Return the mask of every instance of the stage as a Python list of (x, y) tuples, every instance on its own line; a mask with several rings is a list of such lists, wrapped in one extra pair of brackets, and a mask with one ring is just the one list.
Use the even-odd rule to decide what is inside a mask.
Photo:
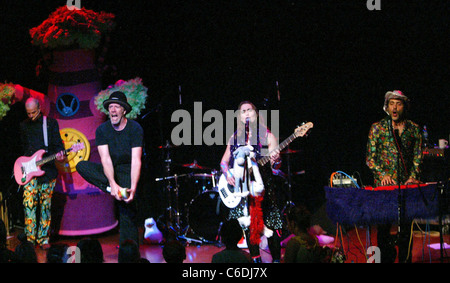
[[(448, 255), (449, 251), (450, 236), (447, 232), (443, 238), (446, 244), (447, 249), (443, 251), (444, 256), (441, 261), (439, 245), (439, 232), (432, 230), (426, 231), (415, 224), (413, 235), (413, 244), (411, 249), (412, 259), (412, 263), (450, 263)], [(338, 238), (336, 245), (341, 247), (344, 250), (346, 257), (345, 263), (366, 263), (370, 257), (366, 253), (369, 243), (376, 247), (376, 227), (370, 227), (370, 243), (367, 237), (367, 227), (352, 227), (347, 229), (343, 228), (343, 236)], [(225, 248), (219, 243), (215, 244), (205, 244), (197, 245), (194, 243), (186, 243), (186, 258), (184, 263), (210, 263), (213, 254)], [(117, 228), (105, 233), (88, 236), (101, 242), (105, 263), (118, 263), (118, 242), (119, 236)], [(151, 263), (165, 263), (162, 253), (163, 245), (153, 244), (141, 244), (140, 249), (141, 257), (145, 258)], [(75, 237), (61, 236), (51, 244), (61, 243), (73, 246), (85, 237), (79, 236)], [(22, 228), (14, 228), (8, 240), (8, 248), (14, 250), (20, 241), (16, 237), (22, 232)], [(272, 258), (268, 249), (261, 249), (262, 263), (272, 263)], [(39, 263), (46, 263), (46, 251), (39, 248), (35, 248)], [(395, 235), (396, 229), (394, 225), (390, 233)], [(282, 248), (282, 258), (284, 254), (284, 248)], [(432, 248), (428, 247), (432, 244)]]
[[(76, 53), (73, 49), (79, 45), (48, 47), (33, 44), (30, 32), (67, 1), (42, 0), (38, 3), (20, 2), (9, 3), (0, 11), (3, 21), (0, 26), (3, 42), (1, 48), (0, 81), (15, 88), (14, 95), (0, 96), (0, 150), (1, 156), (0, 190), (10, 206), (11, 223), (23, 222), (22, 193), (11, 176), (15, 160), (22, 155), (18, 128), (27, 115), (24, 106), (26, 96), (44, 97), (51, 117), (57, 118), (65, 135), (77, 137), (92, 145), (91, 153), (75, 157), (99, 161), (94, 134), (98, 124), (107, 119), (95, 105), (97, 95), (117, 84), (141, 78), (149, 97), (139, 105), (140, 114), (133, 118), (144, 128), (144, 146), (138, 202), (143, 234), (144, 220), (150, 217), (157, 219), (171, 208), (169, 187), (176, 188), (175, 183), (155, 180), (177, 175), (181, 217), (185, 220), (190, 212), (190, 224), (205, 224), (204, 218), (193, 219), (194, 210), (204, 211), (211, 199), (199, 197), (215, 187), (209, 177), (220, 171), (220, 163), (228, 140), (226, 112), (235, 111), (240, 101), (251, 100), (259, 110), (271, 113), (266, 125), (278, 130), (277, 141), (282, 142), (303, 122), (312, 121), (314, 128), (307, 137), (294, 140), (282, 157), (281, 171), (289, 177), (284, 183), (284, 197), (298, 205), (303, 204), (316, 216), (326, 201), (324, 188), (332, 172), (341, 171), (357, 176), (360, 184), (371, 184), (374, 176), (365, 163), (367, 135), (371, 125), (386, 116), (382, 109), (385, 92), (400, 88), (411, 100), (409, 119), (428, 129), (429, 146), (436, 147), (440, 140), (449, 138), (448, 121), (450, 106), (450, 86), (443, 74), (449, 73), (448, 55), (449, 45), (444, 39), (448, 37), (447, 1), (384, 1), (381, 10), (369, 10), (366, 1), (298, 1), (215, 3), (200, 1), (133, 1), (81, 1), (82, 8), (115, 14), (114, 29), (97, 41), (98, 45)], [(89, 187), (74, 172), (66, 174), (57, 196), (63, 200), (52, 202), (52, 208), (65, 207), (71, 214), (52, 214), (52, 225), (63, 222), (66, 235), (57, 237), (52, 243), (64, 243), (72, 246), (85, 237), (73, 234), (110, 228), (117, 223), (112, 221), (98, 227), (66, 227), (70, 224), (102, 222), (79, 212), (105, 212), (111, 202), (97, 208), (97, 198), (103, 197), (97, 189)], [(376, 225), (369, 230), (362, 223), (345, 223), (342, 236), (335, 243), (344, 250), (348, 263), (367, 262), (367, 247), (376, 245)], [(447, 252), (427, 247), (439, 243), (439, 234), (414, 225), (414, 240), (411, 249), (412, 263), (449, 262)], [(118, 262), (118, 227), (102, 233), (89, 235), (102, 243), (105, 264)], [(186, 245), (186, 263), (209, 263), (213, 254), (224, 248), (218, 244)], [(153, 263), (163, 263), (162, 245), (140, 244), (141, 256)], [(424, 172), (437, 181), (443, 168), (440, 157), (429, 151)], [(372, 208), (368, 202), (359, 202), (352, 211), (361, 221), (367, 221), (359, 203), (368, 211)], [(8, 248), (15, 250), (22, 228), (12, 227)], [(175, 147), (172, 137), (182, 133), (190, 138)], [(272, 262), (269, 250), (261, 250), (262, 262)], [(36, 248), (39, 262), (45, 262), (46, 251)], [(215, 127), (217, 120), (211, 113), (221, 113), (221, 127)], [(339, 228), (324, 227), (334, 237)], [(67, 60), (56, 60), (65, 48)], [(70, 101), (74, 105), (60, 110), (61, 104)], [(450, 243), (448, 224), (444, 242)], [(184, 112), (183, 122), (174, 118)], [(212, 133), (219, 138), (211, 145)], [(178, 131), (186, 120), (186, 131)], [(91, 61), (83, 59), (77, 54), (85, 54)], [(63, 38), (60, 32), (54, 38)]]

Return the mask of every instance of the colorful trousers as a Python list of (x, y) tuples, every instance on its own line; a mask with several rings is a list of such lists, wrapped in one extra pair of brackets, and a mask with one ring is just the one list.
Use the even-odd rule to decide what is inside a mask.
[[(25, 233), (27, 236), (27, 240), (34, 244), (43, 245), (49, 243), (49, 233), (51, 218), (51, 199), (56, 182), (56, 178), (48, 183), (39, 183), (36, 179), (32, 179), (29, 183), (24, 186), (24, 195), (23, 202), (25, 213)], [(39, 208), (39, 220), (37, 217), (38, 206)], [(39, 223), (37, 223), (38, 219)]]

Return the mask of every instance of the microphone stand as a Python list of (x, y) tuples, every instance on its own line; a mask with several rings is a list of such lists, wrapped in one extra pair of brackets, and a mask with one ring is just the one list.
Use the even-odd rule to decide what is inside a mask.
[[(246, 155), (244, 165), (244, 169), (243, 176), (244, 176), (243, 180), (246, 184), (247, 190), (251, 191), (250, 190), (249, 183), (249, 178), (250, 178), (249, 174), (248, 165), (248, 158)], [(249, 129), (249, 118), (246, 118), (245, 131), (245, 146), (249, 145), (250, 144), (249, 137), (250, 136)], [(241, 193), (243, 188), (241, 185)]]
[[(400, 246), (402, 241), (401, 237), (402, 229), (401, 227), (403, 223), (405, 214), (404, 213), (404, 204), (403, 192), (401, 188), (401, 178), (400, 173), (402, 158), (402, 146), (398, 128), (393, 131), (394, 135), (394, 138), (396, 146), (398, 151), (397, 156), (397, 172), (398, 194), (398, 217), (397, 240), (397, 245), (399, 250), (398, 254), (400, 255)], [(405, 262), (409, 259), (407, 258), (406, 257)]]
[[(245, 159), (244, 163), (244, 167), (242, 183), (240, 187), (241, 189), (241, 193), (242, 193), (244, 188), (243, 185), (245, 183), (246, 188), (250, 193), (250, 179), (248, 167), (248, 156), (246, 156)], [(246, 146), (250, 144), (249, 137), (250, 136), (249, 129), (249, 118), (246, 119), (245, 128), (245, 145), (243, 146)], [(247, 210), (248, 208), (248, 197), (247, 195), (246, 206), (245, 204)]]
[(393, 129), (393, 121), (391, 117), (390, 116), (388, 122), (390, 132), (393, 138), (395, 146), (396, 146), (398, 152), (397, 153), (397, 164), (396, 168), (397, 172), (397, 181), (398, 187), (397, 191), (398, 195), (398, 204), (397, 211), (398, 209), (398, 214), (397, 225), (398, 223), (397, 232), (397, 242), (399, 241), (399, 237), (401, 230), (400, 224), (401, 224), (402, 196), (401, 188), (400, 169), (400, 161), (401, 163), (400, 157), (401, 151), (400, 146), (398, 143), (397, 135), (398, 137), (399, 135), (398, 129)]
[(396, 128), (394, 131), (394, 137), (396, 146), (398, 151), (397, 154), (397, 174), (398, 194), (398, 218), (397, 239), (398, 243), (400, 242), (400, 238), (402, 219), (402, 210), (403, 199), (401, 187), (401, 180), (400, 173), (401, 165), (400, 167), (401, 158), (400, 160), (401, 151), (401, 147), (398, 141), (397, 137), (399, 137), (398, 131)]

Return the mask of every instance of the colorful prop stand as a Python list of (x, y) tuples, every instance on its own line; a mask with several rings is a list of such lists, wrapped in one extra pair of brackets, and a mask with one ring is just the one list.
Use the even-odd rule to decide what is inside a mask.
[(118, 223), (114, 211), (114, 199), (108, 194), (104, 193), (84, 180), (76, 171), (75, 165), (82, 160), (88, 160), (100, 163), (100, 159), (95, 143), (95, 132), (97, 127), (105, 121), (106, 115), (97, 110), (93, 99), (101, 89), (100, 77), (95, 65), (95, 50), (77, 49), (68, 50), (54, 50), (52, 54), (52, 62), (49, 67), (50, 75), (49, 79), (48, 94), (50, 101), (50, 111), (49, 116), (56, 119), (59, 124), (62, 141), (67, 149), (76, 142), (85, 142), (85, 149), (76, 153), (70, 153), (65, 163), (56, 163), (60, 174), (59, 174), (53, 197), (52, 210), (52, 217), (53, 231), (59, 234), (71, 236), (96, 234), (108, 231), (116, 227)]

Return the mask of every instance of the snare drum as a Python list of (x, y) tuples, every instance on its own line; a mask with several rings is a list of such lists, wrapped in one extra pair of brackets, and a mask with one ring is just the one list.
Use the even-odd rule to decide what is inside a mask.
[(226, 218), (227, 208), (221, 201), (218, 191), (211, 190), (203, 193), (194, 198), (189, 205), (188, 214), (188, 222), (191, 228), (197, 235), (206, 240), (211, 241), (217, 241), (220, 228)]

